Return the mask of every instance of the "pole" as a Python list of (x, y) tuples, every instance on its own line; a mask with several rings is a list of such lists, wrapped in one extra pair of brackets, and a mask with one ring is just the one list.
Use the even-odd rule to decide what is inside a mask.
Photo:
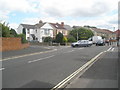
[(77, 42), (78, 40), (78, 29), (77, 31)]

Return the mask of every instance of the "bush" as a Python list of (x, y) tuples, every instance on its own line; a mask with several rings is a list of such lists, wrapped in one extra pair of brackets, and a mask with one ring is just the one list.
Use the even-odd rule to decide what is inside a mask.
[(27, 43), (28, 41), (27, 42), (25, 34), (19, 34), (18, 37), (21, 37), (21, 42), (23, 43)]
[(55, 42), (56, 41), (58, 43), (63, 43), (63, 37), (64, 37), (62, 33), (59, 32), (56, 36)]
[(77, 40), (72, 36), (68, 36), (68, 42), (73, 43), (71, 42), (76, 42)]
[(48, 43), (52, 42), (52, 37), (45, 37), (44, 40), (44, 42), (50, 42)]
[(65, 37), (63, 37), (63, 42), (66, 43), (68, 42), (68, 39)]

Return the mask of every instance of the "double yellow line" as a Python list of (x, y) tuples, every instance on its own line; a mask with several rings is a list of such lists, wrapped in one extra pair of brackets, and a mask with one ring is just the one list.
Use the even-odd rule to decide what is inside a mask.
[(62, 88), (64, 88), (62, 87), (66, 84), (73, 78), (77, 75), (84, 70), (89, 66), (94, 63), (96, 62), (94, 61), (97, 61), (100, 56), (104, 53), (108, 51), (104, 51), (102, 52), (101, 52), (89, 61), (77, 70), (70, 75), (59, 83), (50, 90), (56, 90)]

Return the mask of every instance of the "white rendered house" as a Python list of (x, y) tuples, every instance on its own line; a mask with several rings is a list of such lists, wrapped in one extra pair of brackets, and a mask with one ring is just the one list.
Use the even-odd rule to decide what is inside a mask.
[(45, 37), (52, 37), (53, 39), (53, 30), (52, 26), (48, 23), (44, 23), (40, 21), (38, 24), (32, 25), (24, 24), (20, 24), (17, 30), (18, 34), (20, 34), (24, 33), (26, 36), (26, 40), (30, 41), (34, 41), (43, 42)]

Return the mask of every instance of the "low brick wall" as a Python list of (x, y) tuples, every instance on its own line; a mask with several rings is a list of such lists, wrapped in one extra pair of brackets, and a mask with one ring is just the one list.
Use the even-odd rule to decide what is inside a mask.
[(18, 50), (29, 47), (29, 43), (22, 44), (21, 42), (21, 38), (9, 37), (3, 37), (1, 38), (0, 39), (0, 51), (5, 51)]

